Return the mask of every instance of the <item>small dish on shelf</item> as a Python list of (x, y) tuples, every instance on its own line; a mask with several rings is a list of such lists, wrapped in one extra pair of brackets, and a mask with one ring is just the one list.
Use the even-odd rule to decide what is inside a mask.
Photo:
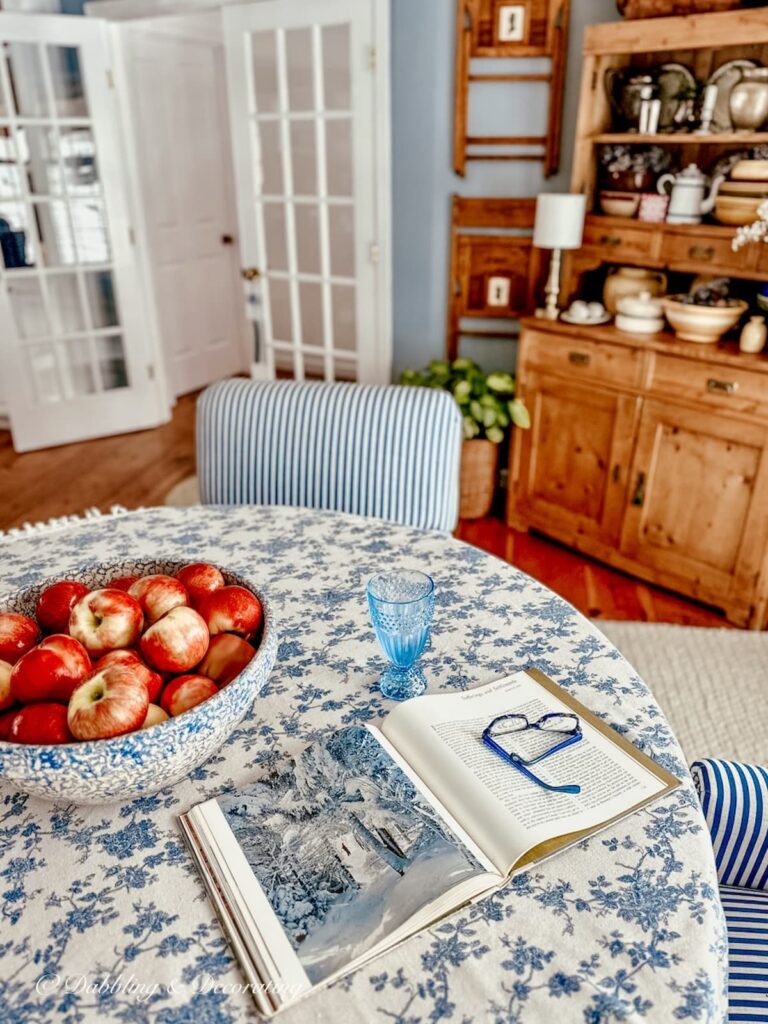
[(599, 194), (600, 206), (603, 213), (610, 216), (633, 218), (637, 213), (640, 202), (640, 193), (603, 190)]
[(580, 326), (593, 326), (605, 324), (611, 321), (611, 315), (605, 311), (601, 316), (584, 319), (574, 317), (569, 311), (562, 311), (559, 318), (564, 322), (568, 324)]

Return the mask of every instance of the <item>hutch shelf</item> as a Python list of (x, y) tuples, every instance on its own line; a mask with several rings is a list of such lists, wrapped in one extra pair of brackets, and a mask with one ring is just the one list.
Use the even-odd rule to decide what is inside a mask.
[[(518, 388), (531, 410), (533, 429), (513, 433), (507, 515), (510, 526), (536, 529), (623, 570), (723, 609), (730, 622), (762, 629), (768, 620), (768, 355), (745, 356), (732, 340), (713, 346), (678, 341), (670, 331), (644, 338), (619, 332), (614, 326), (580, 327), (530, 318), (522, 322), (518, 366)], [(680, 163), (697, 162), (705, 170), (722, 155), (768, 142), (768, 132), (638, 134), (615, 131), (603, 81), (607, 67), (641, 68), (671, 62), (686, 64), (701, 81), (727, 61), (744, 57), (768, 66), (768, 8), (610, 23), (587, 27), (571, 190), (586, 193), (588, 213), (582, 248), (565, 259), (563, 295), (578, 295), (585, 274), (607, 266), (632, 265), (691, 275), (726, 275), (746, 283), (768, 281), (768, 246), (750, 245), (734, 254), (731, 244), (735, 229), (712, 223), (688, 225), (655, 224), (597, 213), (598, 146), (610, 142), (672, 147)]]

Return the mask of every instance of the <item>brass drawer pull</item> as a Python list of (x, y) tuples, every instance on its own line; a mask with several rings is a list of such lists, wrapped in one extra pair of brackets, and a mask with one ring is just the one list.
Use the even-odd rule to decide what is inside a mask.
[(688, 255), (690, 259), (705, 261), (711, 261), (715, 254), (715, 250), (714, 246), (695, 245), (691, 245), (688, 250)]
[(590, 364), (591, 360), (591, 356), (587, 353), (576, 351), (571, 351), (568, 356), (569, 362), (576, 366), (586, 366)]
[(632, 505), (637, 506), (642, 506), (644, 501), (646, 476), (644, 472), (640, 472), (638, 475), (634, 494), (632, 498)]
[(609, 247), (616, 247), (622, 245), (622, 239), (620, 236), (604, 234), (599, 239), (599, 244)]
[(730, 381), (725, 381), (714, 379), (708, 379), (707, 384), (707, 390), (714, 393), (731, 394), (735, 393), (738, 389), (738, 382)]

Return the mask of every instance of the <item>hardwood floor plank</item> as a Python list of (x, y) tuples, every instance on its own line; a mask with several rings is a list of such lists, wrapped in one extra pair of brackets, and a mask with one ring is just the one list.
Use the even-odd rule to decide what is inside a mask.
[[(23, 454), (14, 453), (9, 432), (0, 432), (0, 530), (65, 514), (78, 514), (93, 506), (106, 512), (113, 503), (131, 507), (161, 505), (170, 488), (195, 472), (194, 427), (196, 395), (182, 397), (175, 407), (172, 421), (156, 429)], [(658, 621), (707, 626), (727, 626), (723, 617), (713, 610), (631, 578), (538, 535), (509, 529), (500, 515), (460, 523), (456, 536), (514, 565), (553, 589), (586, 615), (593, 618)]]

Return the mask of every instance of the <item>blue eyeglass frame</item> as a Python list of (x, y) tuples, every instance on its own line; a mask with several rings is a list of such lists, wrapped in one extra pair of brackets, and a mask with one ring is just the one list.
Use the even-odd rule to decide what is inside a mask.
[[(583, 735), (578, 716), (572, 713), (559, 713), (553, 712), (544, 715), (532, 723), (523, 713), (510, 713), (495, 717), (484, 730), (482, 734), (482, 742), (507, 763), (518, 770), (531, 781), (545, 790), (576, 795), (582, 791), (580, 785), (565, 785), (557, 786), (548, 784), (530, 771), (528, 766), (535, 764), (580, 741)], [(491, 732), (499, 722), (513, 719), (524, 722), (523, 727), (518, 732), (534, 729), (563, 733), (565, 730), (547, 730), (541, 725), (551, 718), (571, 717), (575, 723), (573, 730), (568, 730), (566, 738), (545, 752), (533, 758), (525, 759), (519, 755), (507, 751), (493, 739)]]

